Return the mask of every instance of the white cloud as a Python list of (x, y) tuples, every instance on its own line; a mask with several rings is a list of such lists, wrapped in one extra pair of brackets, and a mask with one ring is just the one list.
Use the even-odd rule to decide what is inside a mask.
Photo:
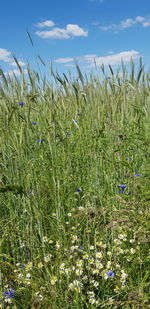
[[(18, 61), (19, 65), (22, 66), (26, 66), (26, 63), (22, 61)], [(13, 62), (12, 62), (9, 64), (13, 66), (17, 66), (17, 65), (15, 61)]]
[(144, 22), (145, 20), (145, 18), (141, 16), (138, 16), (134, 19), (138, 22)]
[[(15, 70), (9, 70), (4, 72), (5, 75), (8, 76), (6, 75), (13, 76), (13, 73), (16, 74), (14, 75), (19, 77), (21, 74), (19, 70), (17, 69), (13, 69)], [(26, 69), (22, 71), (24, 72), (22, 73), (27, 74), (27, 70)]]
[(122, 30), (129, 28), (130, 28), (134, 25), (138, 24), (139, 22), (143, 27), (147, 27), (150, 26), (150, 18), (149, 16), (145, 17), (141, 16), (138, 16), (134, 19), (128, 18), (124, 20), (121, 21), (120, 24), (114, 24), (103, 26), (100, 27), (100, 29), (105, 31), (109, 30), (113, 30), (117, 31)]
[(45, 39), (48, 38), (52, 39), (56, 38), (57, 39), (68, 39), (72, 37), (77, 37), (82, 36), (86, 37), (88, 34), (88, 32), (84, 30), (84, 29), (80, 27), (76, 24), (70, 24), (66, 25), (66, 28), (58, 28), (56, 27), (51, 30), (47, 31), (36, 31), (36, 34), (40, 37)]
[(135, 24), (136, 22), (137, 21), (129, 18), (125, 20), (124, 20), (120, 23), (120, 27), (124, 29), (124, 28), (128, 28)]
[(103, 65), (101, 64), (108, 65), (120, 65), (122, 60), (125, 64), (126, 63), (130, 62), (131, 58), (134, 60), (139, 59), (141, 56), (139, 52), (140, 51), (133, 50), (129, 50), (131, 51), (124, 51), (119, 53), (113, 54), (112, 55), (112, 51), (108, 52), (111, 54), (109, 55), (100, 57), (95, 54), (90, 54), (79, 57), (69, 58), (70, 57), (56, 59), (55, 62), (59, 63), (63, 63), (67, 66), (74, 66), (74, 64), (70, 63), (76, 59), (79, 64), (80, 62), (80, 65), (84, 65), (86, 68), (89, 67), (95, 67), (95, 63), (98, 66)]
[(3, 60), (5, 62), (9, 62), (13, 60), (10, 58), (12, 54), (10, 53), (12, 52), (10, 52), (5, 49), (0, 48), (0, 60)]
[(84, 28), (80, 28), (78, 25), (74, 24), (68, 24), (66, 27), (66, 31), (69, 35), (76, 36), (87, 36), (87, 32), (82, 29)]
[(36, 24), (36, 27), (42, 28), (45, 27), (51, 27), (55, 25), (55, 23), (51, 20), (47, 20), (43, 22), (41, 22)]
[(57, 63), (68, 63), (73, 61), (74, 59), (70, 57), (71, 58), (67, 57), (69, 58), (59, 58), (54, 61)]
[(150, 26), (150, 21), (145, 22), (143, 23), (143, 27), (147, 27)]
[(83, 58), (83, 59), (89, 62), (91, 67), (94, 67), (96, 62), (96, 65), (103, 65), (101, 64), (108, 65), (117, 65), (121, 63), (122, 60), (125, 64), (126, 63), (130, 62), (131, 58), (134, 60), (138, 59), (141, 56), (139, 52), (134, 50), (130, 50), (132, 51), (126, 51), (111, 55), (108, 56), (98, 57), (94, 55), (91, 55), (91, 59), (89, 54), (88, 57), (86, 54)]

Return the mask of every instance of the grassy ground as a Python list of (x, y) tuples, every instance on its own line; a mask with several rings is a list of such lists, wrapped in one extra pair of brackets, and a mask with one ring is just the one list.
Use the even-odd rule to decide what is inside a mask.
[(103, 68), (104, 77), (102, 81), (92, 75), (88, 78), (82, 75), (77, 65), (78, 79), (52, 73), (56, 83), (55, 88), (45, 79), (28, 69), (28, 78), (22, 75), (20, 81), (15, 77), (5, 77), (1, 71), (0, 103), (1, 117), (0, 134), (1, 138), (0, 185), (0, 194), (1, 246), (0, 252), (1, 308), (24, 309), (37, 308), (46, 309), (125, 308), (150, 308), (150, 251), (149, 247), (150, 239), (150, 105), (149, 74), (144, 72), (141, 63), (138, 71), (135, 75), (133, 62), (131, 62), (131, 71), (128, 75), (123, 65), (121, 74), (114, 75), (111, 67), (108, 79)]

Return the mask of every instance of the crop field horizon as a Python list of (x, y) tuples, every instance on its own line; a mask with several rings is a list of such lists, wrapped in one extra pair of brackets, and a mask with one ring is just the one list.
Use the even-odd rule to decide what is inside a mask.
[(113, 68), (101, 66), (102, 80), (97, 75), (81, 73), (80, 67), (76, 64), (77, 76), (54, 73), (52, 67), (50, 72), (55, 83), (49, 82), (47, 78), (27, 67), (27, 75), (24, 74), (16, 58), (16, 63), (20, 71), (20, 77), (6, 75), (0, 70), (0, 216), (0, 309), (79, 309), (110, 308), (135, 309), (150, 308), (150, 142), (150, 72), (145, 72), (141, 59), (136, 73), (134, 63), (131, 58), (130, 72), (122, 62), (121, 70), (114, 73)]

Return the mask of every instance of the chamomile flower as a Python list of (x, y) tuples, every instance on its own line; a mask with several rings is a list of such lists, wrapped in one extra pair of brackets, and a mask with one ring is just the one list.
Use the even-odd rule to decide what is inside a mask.
[(101, 252), (97, 252), (96, 254), (96, 258), (100, 259), (101, 257), (102, 259), (102, 253)]
[(55, 284), (57, 281), (57, 277), (55, 276), (53, 276), (51, 280), (51, 284), (54, 285), (55, 285)]
[(38, 263), (37, 267), (40, 268), (44, 267), (43, 266), (42, 262), (41, 262), (39, 263)]
[(130, 251), (131, 254), (133, 254), (137, 251), (133, 248), (131, 248)]

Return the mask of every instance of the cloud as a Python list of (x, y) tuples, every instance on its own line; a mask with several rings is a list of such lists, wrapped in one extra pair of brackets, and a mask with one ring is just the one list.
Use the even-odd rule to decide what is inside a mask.
[(11, 56), (12, 55), (11, 52), (10, 52), (5, 49), (0, 48), (0, 60), (5, 61), (3, 62), (8, 62), (12, 61)]
[(96, 62), (96, 65), (98, 65), (98, 66), (103, 64), (106, 65), (117, 65), (121, 63), (122, 60), (125, 64), (126, 63), (130, 62), (131, 58), (134, 60), (138, 59), (141, 56), (139, 52), (134, 50), (130, 50), (132, 51), (125, 51), (115, 54), (107, 56), (99, 57), (98, 57), (94, 55), (86, 55), (83, 58), (83, 59), (89, 62), (91, 67), (94, 67)]
[(120, 65), (122, 60), (125, 63), (129, 63), (132, 57), (133, 60), (139, 59), (141, 56), (139, 52), (140, 51), (133, 50), (129, 50), (131, 51), (124, 51), (119, 53), (113, 54), (112, 55), (112, 51), (108, 52), (111, 54), (109, 55), (100, 57), (95, 54), (90, 54), (79, 57), (69, 58), (60, 58), (55, 60), (55, 62), (59, 63), (63, 63), (68, 66), (74, 66), (74, 64), (70, 63), (76, 59), (78, 63), (82, 64), (87, 67), (91, 67), (89, 68), (95, 67), (95, 63), (98, 66), (103, 65), (101, 64), (108, 65)]
[(56, 24), (51, 20), (47, 20), (43, 22), (41, 22), (36, 24), (36, 27), (42, 28), (45, 27), (52, 27)]
[[(9, 51), (5, 49), (0, 48), (0, 60), (1, 60), (7, 63), (12, 66), (16, 66), (17, 68), (17, 65), (15, 61), (13, 61), (12, 53)], [(26, 63), (22, 61), (20, 61), (18, 60), (19, 65), (22, 67), (22, 66), (26, 66)]]
[(73, 61), (75, 59), (73, 58), (69, 57), (71, 58), (67, 57), (69, 58), (59, 58), (54, 61), (57, 63), (68, 63)]
[(143, 26), (141, 27), (146, 27), (150, 26), (150, 16), (145, 17), (141, 16), (138, 16), (134, 19), (128, 18), (124, 20), (123, 20), (118, 24), (114, 24), (103, 26), (100, 27), (101, 30), (105, 31), (109, 30), (113, 30), (117, 31), (122, 30), (129, 28), (131, 28), (133, 25), (140, 24)]
[(150, 26), (150, 20), (148, 21), (147, 21), (143, 23), (143, 27), (147, 27)]
[(88, 32), (84, 30), (84, 29), (80, 27), (76, 24), (67, 24), (65, 28), (61, 28), (55, 27), (51, 29), (53, 30), (39, 31), (34, 32), (41, 38), (46, 39), (46, 38), (53, 39), (69, 39), (73, 37), (77, 37), (81, 36), (86, 37), (88, 36)]
[[(17, 75), (19, 77), (21, 74), (19, 70), (17, 69), (13, 69), (15, 70), (9, 70), (4, 72), (4, 73), (7, 77), (9, 74), (10, 77), (14, 75), (14, 73), (16, 77)], [(23, 72), (25, 74), (27, 74), (27, 69), (24, 69)]]
[[(22, 66), (26, 66), (26, 63), (22, 61), (18, 61), (19, 65)], [(10, 65), (18, 67), (17, 66), (17, 65), (15, 61), (13, 62), (11, 62)]]

